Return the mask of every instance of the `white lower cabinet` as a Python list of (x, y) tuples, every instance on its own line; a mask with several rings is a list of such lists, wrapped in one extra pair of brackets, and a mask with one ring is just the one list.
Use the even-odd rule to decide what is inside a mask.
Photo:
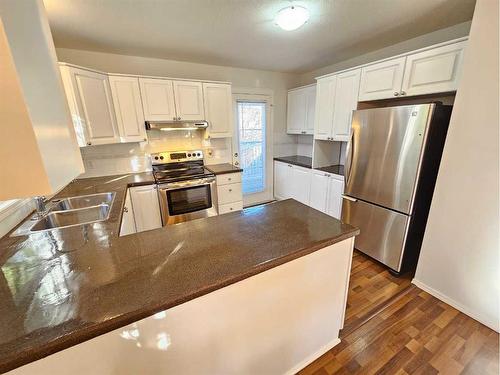
[(130, 187), (130, 195), (135, 222), (137, 232), (160, 228), (162, 225), (159, 202), (158, 194), (156, 185), (148, 185), (146, 186)]
[(344, 183), (343, 178), (335, 176), (336, 175), (331, 175), (329, 179), (328, 188), (327, 208), (326, 212), (327, 214), (336, 218), (340, 220), (341, 216), (342, 202), (342, 196), (344, 188)]
[(235, 173), (216, 175), (218, 215), (219, 215), (235, 211), (239, 211), (243, 209), (243, 202), (241, 178), (241, 172)]
[(275, 178), (274, 192), (275, 198), (279, 200), (283, 199), (292, 198), (311, 207), (338, 219), (341, 217), (342, 197), (344, 186), (344, 180), (343, 176), (332, 174), (318, 170), (300, 167), (286, 163), (274, 161), (275, 168), (274, 172)]
[(124, 236), (129, 234), (136, 233), (136, 228), (134, 214), (130, 196), (130, 191), (128, 188), (127, 190), (122, 216), (122, 220), (120, 230), (120, 236)]
[(296, 200), (309, 206), (310, 193), (311, 185), (311, 169), (301, 167), (293, 165), (292, 170), (291, 181), (289, 182), (291, 187), (292, 197)]
[(328, 187), (329, 185), (330, 175), (324, 172), (316, 170), (312, 170), (311, 177), (310, 200), (309, 206), (323, 212), (327, 212)]

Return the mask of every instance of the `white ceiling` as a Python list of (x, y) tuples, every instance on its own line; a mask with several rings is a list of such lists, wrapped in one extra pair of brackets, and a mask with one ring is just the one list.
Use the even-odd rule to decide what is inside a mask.
[(274, 24), (273, 19), (278, 10), (292, 3), (285, 0), (44, 0), (56, 47), (69, 48), (230, 66), (299, 73), (334, 63), (427, 33), (472, 19), (475, 0), (314, 0), (294, 1), (295, 4), (307, 7), (311, 13), (311, 18), (302, 28), (289, 32), (281, 30)]

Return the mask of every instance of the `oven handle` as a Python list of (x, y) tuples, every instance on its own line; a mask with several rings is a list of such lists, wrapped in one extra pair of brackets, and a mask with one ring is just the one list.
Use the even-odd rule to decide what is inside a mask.
[(159, 189), (164, 190), (173, 190), (178, 189), (195, 186), (199, 186), (208, 185), (216, 181), (215, 177), (207, 177), (209, 178), (204, 178), (200, 179), (183, 181), (175, 182), (159, 185)]

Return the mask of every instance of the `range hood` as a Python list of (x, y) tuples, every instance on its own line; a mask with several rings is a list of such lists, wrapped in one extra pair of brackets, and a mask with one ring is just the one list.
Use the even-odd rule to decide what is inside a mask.
[(207, 121), (146, 121), (145, 124), (146, 130), (157, 129), (164, 131), (181, 130), (192, 130), (205, 129), (209, 126)]

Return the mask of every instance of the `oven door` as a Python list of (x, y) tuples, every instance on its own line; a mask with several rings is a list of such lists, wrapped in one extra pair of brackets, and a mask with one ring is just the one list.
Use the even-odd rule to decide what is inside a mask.
[(170, 183), (159, 186), (160, 203), (163, 225), (168, 225), (195, 219), (217, 215), (217, 211), (215, 205), (215, 177), (206, 178)]

